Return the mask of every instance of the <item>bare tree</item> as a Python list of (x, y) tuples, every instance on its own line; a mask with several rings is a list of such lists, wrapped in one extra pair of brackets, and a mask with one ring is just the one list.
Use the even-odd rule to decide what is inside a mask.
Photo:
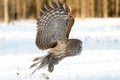
[(39, 16), (40, 12), (40, 0), (36, 0), (36, 10), (37, 18)]
[(23, 19), (26, 19), (26, 0), (22, 0), (23, 2)]
[(74, 13), (76, 17), (80, 17), (80, 13), (81, 15), (80, 10), (81, 6), (80, 5), (80, 0), (77, 0), (75, 5), (74, 8)]
[(90, 16), (93, 17), (94, 17), (94, 0), (91, 0), (90, 3)]
[(20, 6), (21, 8), (20, 4), (20, 0), (16, 0), (16, 11), (15, 15), (17, 19), (20, 19)]
[(119, 15), (119, 8), (120, 10), (119, 3), (120, 3), (119, 0), (116, 0), (116, 9), (115, 14), (116, 12), (116, 17), (120, 16)]
[(14, 19), (15, 7), (15, 0), (11, 0), (11, 19), (14, 20), (15, 18)]
[[(59, 0), (60, 2), (68, 4), (72, 9), (75, 15), (75, 17), (79, 17), (83, 18), (90, 17), (105, 17), (103, 18), (110, 17), (120, 17), (120, 0)], [(11, 20), (23, 18), (22, 19), (37, 17), (41, 14), (40, 11), (40, 9), (43, 9), (44, 4), (47, 4), (51, 1), (49, 0), (9, 0), (11, 1), (7, 0), (1, 0), (0, 5), (1, 10), (3, 10), (0, 14), (1, 21), (2, 19), (3, 21), (3, 18), (6, 23), (7, 23)], [(57, 1), (55, 0), (51, 0), (55, 2)], [(5, 7), (2, 9), (3, 5)]]
[(103, 16), (104, 18), (108, 17), (108, 1), (107, 0), (103, 0)]
[(86, 0), (81, 0), (81, 17), (84, 18), (86, 17)]
[(102, 7), (102, 1), (104, 0), (95, 0), (95, 17), (102, 17), (103, 16), (102, 12), (103, 10), (102, 9), (103, 5)]
[(8, 17), (9, 19), (8, 12), (8, 0), (4, 0), (4, 20), (7, 24), (9, 20)]

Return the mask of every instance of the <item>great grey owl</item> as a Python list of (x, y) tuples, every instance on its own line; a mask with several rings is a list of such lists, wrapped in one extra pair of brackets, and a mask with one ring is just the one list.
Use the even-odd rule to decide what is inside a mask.
[(42, 57), (37, 57), (32, 61), (36, 62), (34, 63), (29, 67), (31, 68), (37, 66), (33, 73), (37, 70), (42, 68), (46, 66), (48, 67), (48, 71), (51, 72), (54, 70), (54, 65), (58, 64), (60, 61), (66, 57), (73, 56), (80, 54), (81, 54), (82, 46), (82, 41), (77, 39), (69, 39), (69, 34), (74, 23), (74, 19), (73, 12), (66, 4), (62, 4), (61, 2), (57, 1), (56, 2), (50, 1), (51, 5), (44, 5), (44, 9), (41, 10), (41, 14), (42, 13), (38, 19), (37, 20), (37, 28), (36, 43), (37, 47), (42, 50), (51, 49), (48, 52), (48, 54)]

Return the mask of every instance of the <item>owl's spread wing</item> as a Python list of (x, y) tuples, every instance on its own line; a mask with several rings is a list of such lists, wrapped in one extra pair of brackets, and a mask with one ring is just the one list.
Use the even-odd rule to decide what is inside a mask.
[(69, 37), (69, 34), (72, 26), (70, 22), (70, 18), (69, 13), (70, 15), (70, 10), (67, 5), (65, 5), (61, 4), (58, 0), (56, 3), (51, 1), (51, 6), (47, 5), (47, 6), (45, 5), (43, 10), (41, 10), (42, 15), (38, 18), (37, 23), (37, 33), (36, 40), (36, 44), (39, 49), (44, 49), (53, 48), (55, 45), (56, 47), (57, 41), (59, 38), (63, 38), (65, 39)]

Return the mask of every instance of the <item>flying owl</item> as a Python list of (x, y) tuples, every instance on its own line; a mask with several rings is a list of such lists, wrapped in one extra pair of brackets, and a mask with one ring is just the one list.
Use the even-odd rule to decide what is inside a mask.
[(42, 57), (36, 57), (33, 61), (35, 62), (29, 67), (31, 68), (37, 66), (33, 73), (37, 70), (38, 70), (46, 66), (48, 67), (48, 71), (51, 72), (54, 70), (54, 65), (58, 64), (61, 60), (67, 57), (73, 56), (81, 54), (82, 46), (82, 41), (77, 39), (69, 39), (69, 34), (74, 23), (74, 18), (72, 10), (65, 4), (60, 3), (62, 2), (56, 1), (56, 3), (50, 0), (51, 5), (47, 5), (45, 4), (43, 9), (41, 11), (42, 14), (40, 16), (37, 20), (37, 29), (36, 40), (36, 44), (39, 49), (44, 50), (49, 49), (48, 54)]

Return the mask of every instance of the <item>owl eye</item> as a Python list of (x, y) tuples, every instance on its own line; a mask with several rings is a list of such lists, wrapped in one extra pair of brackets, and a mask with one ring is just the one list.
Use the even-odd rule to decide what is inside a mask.
[(82, 47), (82, 45), (79, 45), (79, 49), (83, 48)]
[(81, 49), (81, 46), (79, 46), (79, 49)]
[(74, 16), (70, 14), (69, 17), (69, 18), (73, 19), (71, 18), (74, 18)]

